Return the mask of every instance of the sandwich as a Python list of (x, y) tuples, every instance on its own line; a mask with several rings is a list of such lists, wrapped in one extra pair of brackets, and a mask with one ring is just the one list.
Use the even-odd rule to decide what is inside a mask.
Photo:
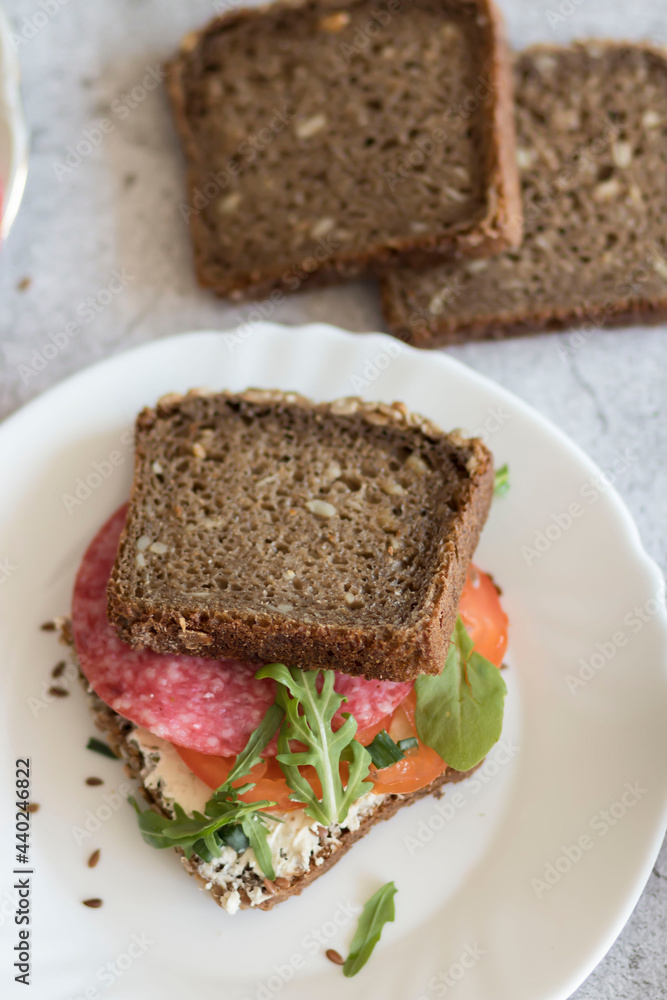
[(410, 803), (472, 773), (501, 734), (505, 686), (500, 670), (507, 643), (507, 623), (494, 582), (471, 562), (494, 493), (493, 457), (481, 441), (441, 430), (400, 403), (389, 405), (348, 398), (317, 404), (295, 393), (254, 389), (241, 393), (197, 391), (164, 397), (136, 420), (134, 478), (129, 502), (110, 517), (89, 545), (75, 579), (70, 638), (97, 725), (137, 782), (148, 808), (136, 806), (142, 838), (155, 849), (173, 848), (206, 893), (230, 914), (245, 908), (271, 909), (328, 870), (371, 827)]

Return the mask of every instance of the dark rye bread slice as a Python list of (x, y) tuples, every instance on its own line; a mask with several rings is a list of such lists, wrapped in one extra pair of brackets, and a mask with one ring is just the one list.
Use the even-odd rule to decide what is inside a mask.
[[(265, 879), (262, 883), (254, 873), (248, 872), (248, 889), (260, 884), (269, 895), (260, 902), (253, 905), (253, 909), (269, 910), (282, 901), (299, 894), (312, 882), (327, 871), (346, 854), (348, 850), (380, 821), (389, 819), (401, 808), (431, 794), (440, 797), (445, 784), (458, 782), (468, 777), (480, 766), (482, 762), (467, 772), (459, 772), (449, 767), (428, 786), (410, 794), (388, 794), (376, 810), (363, 818), (357, 831), (340, 830), (334, 841), (322, 827), (322, 844), (326, 844), (318, 857), (322, 859), (318, 865), (312, 857), (309, 870), (290, 878), (278, 878), (275, 883)], [(142, 782), (142, 772), (146, 762), (137, 746), (128, 740), (135, 726), (115, 712), (92, 692), (88, 691), (89, 702), (97, 728), (106, 735), (109, 743), (115, 753), (124, 760), (127, 776)], [(223, 888), (211, 883), (202, 869), (202, 861), (196, 855), (188, 861), (180, 849), (175, 849), (186, 870), (218, 905), (222, 906)], [(148, 788), (142, 783), (140, 790), (146, 801), (158, 812), (167, 817), (172, 816), (158, 789)], [(248, 909), (252, 905), (247, 891), (242, 888), (240, 909)], [(83, 679), (84, 687), (88, 690), (87, 682)]]
[(490, 505), (493, 488), (493, 458), (481, 441), (443, 432), (399, 403), (389, 406), (351, 398), (316, 404), (294, 393), (250, 389), (241, 395), (200, 393), (166, 397), (139, 415), (136, 428), (135, 472), (128, 516), (108, 588), (109, 619), (121, 638), (135, 647), (217, 658), (227, 656), (255, 662), (281, 661), (305, 669), (326, 668), (377, 679), (405, 680), (442, 670), (467, 569)]
[(566, 328), (581, 323), (586, 332), (601, 326), (658, 321), (667, 316), (667, 182), (667, 53), (638, 45), (586, 41), (567, 48), (538, 47), (527, 50), (516, 60), (515, 83), (519, 166), (521, 170), (525, 221), (523, 246), (486, 261), (451, 263), (421, 273), (403, 268), (386, 277), (381, 290), (386, 321), (393, 333), (422, 347)]
[(198, 281), (223, 296), (239, 299), (266, 295), (272, 290), (295, 291), (307, 280), (321, 283), (341, 279), (396, 260), (430, 262), (453, 250), (480, 257), (516, 243), (520, 237), (520, 199), (515, 158), (509, 57), (498, 12), (490, 0), (304, 0), (229, 13), (187, 37), (168, 71), (168, 86), (187, 161), (189, 196), (181, 211), (191, 225)]

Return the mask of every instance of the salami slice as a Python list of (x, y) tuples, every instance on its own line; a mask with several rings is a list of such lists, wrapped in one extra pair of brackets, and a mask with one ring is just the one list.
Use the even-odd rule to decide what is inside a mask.
[[(232, 756), (240, 752), (274, 700), (276, 684), (271, 680), (256, 680), (257, 665), (231, 660), (213, 660), (197, 657), (158, 654), (147, 649), (135, 651), (120, 640), (108, 622), (106, 590), (128, 508), (124, 507), (115, 513), (97, 535), (86, 552), (75, 582), (72, 617), (74, 641), (82, 672), (100, 698), (119, 714), (170, 742), (208, 754)], [(363, 679), (336, 672), (335, 690), (347, 698), (336, 716), (340, 725), (342, 711), (352, 713), (360, 730), (373, 725), (396, 708), (411, 691), (413, 684)]]

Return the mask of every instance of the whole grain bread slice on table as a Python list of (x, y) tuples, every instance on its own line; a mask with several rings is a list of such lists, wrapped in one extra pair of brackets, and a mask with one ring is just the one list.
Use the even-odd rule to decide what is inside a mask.
[(242, 299), (345, 278), (400, 260), (430, 262), (453, 250), (480, 258), (517, 243), (521, 231), (519, 190), (515, 156), (509, 56), (498, 11), (490, 0), (304, 0), (229, 13), (187, 37), (168, 69), (168, 87), (187, 162), (188, 200), (180, 210), (191, 226), (198, 281), (223, 296)]
[(455, 262), (421, 272), (402, 268), (385, 277), (382, 286), (383, 311), (390, 330), (401, 338), (423, 347), (567, 328), (581, 323), (585, 332), (601, 326), (661, 321), (667, 314), (667, 185), (664, 178), (667, 155), (667, 52), (645, 46), (622, 43), (588, 42), (561, 48), (548, 46), (531, 48), (517, 57), (515, 68), (516, 120), (525, 217), (523, 246), (487, 261)]
[(427, 419), (409, 413), (403, 404), (366, 403), (352, 397), (318, 405), (294, 393), (250, 389), (242, 394), (196, 392), (166, 397), (139, 415), (136, 427), (135, 471), (128, 515), (108, 589), (109, 620), (122, 639), (134, 647), (217, 658), (227, 656), (258, 663), (276, 661), (307, 669), (334, 669), (372, 679), (409, 680), (423, 673), (438, 674), (444, 663), (467, 569), (491, 502), (494, 478), (492, 456), (480, 440), (442, 432)]
[[(221, 858), (207, 863), (195, 854), (189, 861), (180, 849), (175, 849), (186, 871), (191, 874), (218, 905), (233, 912), (237, 905), (240, 909), (254, 908), (268, 910), (292, 896), (298, 895), (312, 882), (331, 868), (350, 848), (379, 822), (390, 818), (401, 808), (431, 793), (439, 798), (446, 783), (459, 782), (472, 774), (480, 764), (468, 771), (460, 773), (449, 767), (428, 786), (410, 794), (369, 795), (354, 828), (319, 827), (312, 855), (300, 860), (294, 873), (288, 877), (280, 876), (273, 882), (263, 877), (246, 856), (229, 857), (237, 853), (227, 847)], [(173, 803), (165, 798), (160, 783), (150, 780), (156, 763), (152, 751), (137, 740), (138, 732), (133, 724), (112, 710), (89, 689), (89, 702), (97, 728), (105, 733), (114, 752), (124, 760), (128, 776), (140, 782), (142, 795), (156, 811), (167, 817), (173, 817)], [(169, 746), (156, 738), (154, 742), (160, 745), (162, 752), (169, 752)], [(234, 907), (230, 898), (233, 892), (235, 901)]]

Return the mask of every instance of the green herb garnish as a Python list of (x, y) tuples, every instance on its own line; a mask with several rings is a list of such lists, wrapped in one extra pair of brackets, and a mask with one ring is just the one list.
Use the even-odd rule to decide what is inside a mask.
[(263, 752), (282, 722), (284, 715), (284, 711), (278, 704), (274, 704), (269, 709), (259, 726), (251, 735), (243, 751), (238, 755), (232, 768), (227, 777), (226, 784), (230, 785), (249, 774), (254, 766), (261, 762)]
[(403, 760), (405, 756), (401, 748), (389, 735), (386, 730), (382, 729), (366, 747), (370, 754), (373, 764), (376, 769), (383, 769)]
[(119, 759), (109, 745), (95, 737), (91, 737), (87, 743), (86, 748), (115, 760)]
[(284, 714), (282, 708), (274, 704), (269, 710), (258, 728), (254, 731), (242, 753), (238, 755), (225, 783), (215, 791), (205, 805), (204, 814), (194, 810), (192, 818), (176, 803), (174, 807), (174, 818), (167, 818), (148, 809), (142, 812), (134, 800), (130, 800), (138, 813), (140, 830), (146, 843), (158, 849), (177, 847), (189, 858), (196, 854), (207, 862), (220, 855), (222, 846), (228, 844), (238, 852), (250, 845), (254, 850), (258, 865), (269, 879), (275, 878), (270, 849), (267, 840), (269, 829), (265, 820), (270, 819), (278, 822), (277, 818), (261, 811), (277, 803), (270, 801), (244, 802), (238, 797), (250, 790), (255, 784), (249, 783), (237, 788), (232, 784), (247, 776), (255, 765), (261, 760), (261, 754), (282, 722)]
[(358, 925), (351, 944), (350, 952), (343, 965), (343, 972), (346, 977), (352, 977), (365, 965), (379, 940), (384, 926), (388, 922), (393, 922), (395, 918), (394, 897), (397, 891), (393, 881), (389, 881), (365, 903)]
[(418, 748), (419, 743), (417, 737), (409, 737), (398, 741), (397, 745), (400, 750), (404, 754), (406, 750)]
[(502, 467), (495, 471), (494, 494), (496, 496), (504, 496), (508, 491), (510, 487), (509, 474), (509, 469), (506, 463)]
[(472, 641), (459, 617), (456, 624), (443, 671), (439, 676), (419, 676), (415, 683), (417, 698), (415, 721), (419, 738), (437, 752), (448, 765), (459, 771), (467, 771), (481, 761), (501, 735), (506, 687), (499, 668), (474, 650)]
[(249, 838), (245, 834), (240, 824), (235, 826), (224, 827), (218, 833), (218, 837), (227, 845), (233, 848), (239, 854), (246, 850), (250, 844)]
[[(290, 799), (304, 804), (305, 813), (324, 826), (343, 821), (354, 801), (373, 788), (372, 782), (366, 782), (371, 761), (371, 754), (355, 738), (357, 724), (354, 718), (344, 713), (345, 723), (334, 732), (330, 722), (345, 698), (334, 691), (334, 671), (303, 671), (296, 668), (288, 669), (284, 664), (274, 663), (261, 668), (256, 675), (259, 679), (270, 677), (278, 683), (276, 700), (286, 715), (279, 734), (277, 759), (292, 792)], [(321, 785), (322, 795), (321, 800), (298, 768), (306, 765), (314, 767)], [(347, 784), (343, 785), (340, 770), (341, 760), (349, 764)], [(290, 749), (290, 739), (306, 746), (304, 751), (295, 752)], [(323, 678), (321, 692), (316, 685), (321, 674)]]

